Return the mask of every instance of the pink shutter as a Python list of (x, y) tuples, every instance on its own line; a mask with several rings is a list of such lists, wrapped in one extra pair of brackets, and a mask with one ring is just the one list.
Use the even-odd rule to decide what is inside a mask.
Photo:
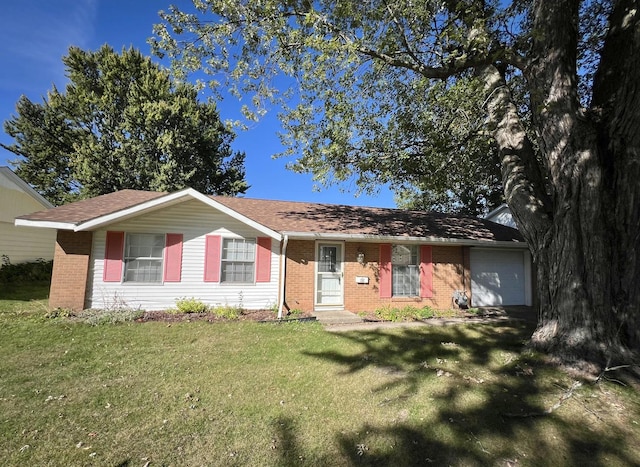
[(379, 274), (380, 287), (379, 285), (379, 292), (380, 298), (391, 298), (392, 294), (392, 263), (391, 265), (392, 248), (391, 244), (380, 244), (380, 251)]
[(257, 240), (256, 265), (256, 282), (270, 282), (271, 274), (271, 237), (258, 237)]
[(204, 281), (207, 282), (220, 282), (221, 253), (221, 237), (216, 235), (206, 235), (205, 252)]
[(428, 245), (422, 245), (420, 248), (420, 298), (433, 298), (433, 276), (432, 253), (432, 247)]
[(124, 232), (119, 232), (109, 231), (106, 233), (104, 262), (103, 271), (103, 282), (120, 282), (122, 278), (122, 268), (124, 248)]
[(181, 280), (182, 252), (183, 236), (182, 234), (166, 234), (164, 268), (164, 282), (180, 282)]

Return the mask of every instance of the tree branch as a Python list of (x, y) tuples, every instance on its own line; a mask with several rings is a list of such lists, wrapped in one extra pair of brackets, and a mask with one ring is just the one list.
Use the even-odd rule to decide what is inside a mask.
[(486, 103), (488, 116), (487, 123), (494, 135), (501, 160), (505, 197), (522, 233), (535, 253), (544, 247), (547, 233), (551, 226), (551, 220), (548, 215), (551, 206), (549, 197), (546, 192), (544, 181), (532, 144), (527, 135), (503, 76), (495, 66), (487, 66), (481, 70), (480, 75), (485, 84), (485, 91), (488, 96)]

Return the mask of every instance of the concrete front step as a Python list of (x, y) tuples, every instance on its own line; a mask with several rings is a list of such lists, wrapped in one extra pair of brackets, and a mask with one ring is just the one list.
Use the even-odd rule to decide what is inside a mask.
[(323, 324), (343, 324), (362, 323), (363, 319), (357, 315), (353, 313), (347, 311), (341, 310), (325, 310), (321, 311), (317, 311), (312, 314), (317, 320)]

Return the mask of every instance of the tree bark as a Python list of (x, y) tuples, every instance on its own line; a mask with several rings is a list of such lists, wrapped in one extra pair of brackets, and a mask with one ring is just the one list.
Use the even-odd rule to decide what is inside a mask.
[(532, 346), (570, 363), (585, 362), (599, 366), (630, 361), (640, 354), (640, 194), (640, 76), (640, 64), (631, 59), (640, 53), (640, 25), (637, 1), (625, 0), (616, 3), (595, 82), (591, 109), (580, 109), (577, 93), (576, 47), (579, 0), (559, 0), (555, 2), (538, 2), (534, 9), (533, 57), (525, 73), (529, 86), (539, 153), (537, 160), (503, 81), (494, 67), (486, 67), (483, 75), (490, 97), (487, 101), (489, 122), (501, 152), (506, 199), (531, 250), (537, 269), (539, 324), (531, 339)]

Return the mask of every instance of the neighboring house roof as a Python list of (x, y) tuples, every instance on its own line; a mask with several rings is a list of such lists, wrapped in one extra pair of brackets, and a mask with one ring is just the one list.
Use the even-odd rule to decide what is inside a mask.
[(484, 216), (484, 218), (493, 222), (508, 226), (517, 229), (517, 225), (509, 208), (507, 204), (504, 203), (499, 206)]
[(4, 166), (0, 166), (0, 175), (4, 176), (4, 177), (18, 189), (30, 196), (41, 205), (46, 209), (54, 207), (50, 202), (43, 197), (37, 192), (27, 183), (23, 180), (17, 175), (8, 167)]
[(327, 204), (225, 197), (221, 196), (206, 196), (192, 189), (188, 189), (171, 194), (143, 191), (125, 190), (41, 212), (19, 217), (15, 224), (78, 230), (89, 230), (189, 199), (197, 199), (242, 221), (275, 238), (285, 235), (303, 238), (344, 238), (359, 239), (376, 238), (429, 239), (433, 241), (462, 242), (507, 242), (520, 247), (523, 241), (517, 230), (482, 219), (453, 215), (420, 211)]

